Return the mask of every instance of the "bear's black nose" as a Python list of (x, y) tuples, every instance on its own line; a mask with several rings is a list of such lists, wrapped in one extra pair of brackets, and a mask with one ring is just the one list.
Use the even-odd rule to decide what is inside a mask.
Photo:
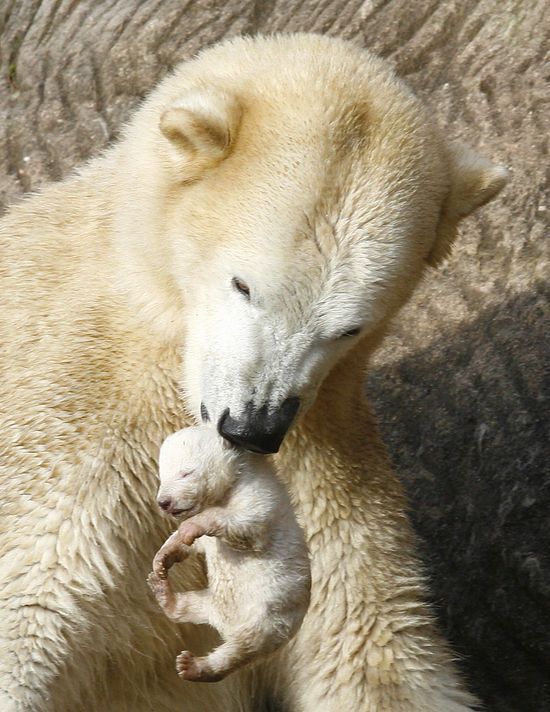
[(300, 402), (298, 397), (289, 397), (282, 404), (278, 410), (269, 411), (266, 403), (259, 408), (255, 408), (251, 402), (247, 403), (242, 414), (237, 419), (231, 416), (229, 408), (225, 409), (218, 422), (218, 433), (228, 441), (249, 451), (264, 454), (277, 453), (281, 444), (299, 408)]

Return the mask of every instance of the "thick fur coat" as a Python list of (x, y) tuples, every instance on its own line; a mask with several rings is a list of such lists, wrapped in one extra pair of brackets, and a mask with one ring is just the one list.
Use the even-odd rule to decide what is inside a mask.
[[(182, 711), (237, 712), (262, 709), (271, 699), (295, 711), (434, 712), (468, 710), (475, 704), (460, 682), (428, 608), (404, 500), (363, 395), (363, 375), (368, 355), (427, 267), (447, 255), (460, 219), (493, 197), (504, 184), (506, 174), (465, 147), (448, 145), (422, 106), (381, 61), (346, 43), (314, 35), (227, 41), (176, 69), (141, 106), (118, 144), (70, 178), (16, 205), (0, 223), (0, 289), (4, 297), (0, 320), (0, 484), (0, 708), (5, 712), (111, 712)], [(169, 532), (155, 505), (157, 454), (164, 437), (200, 417), (202, 404), (216, 423), (225, 411), (239, 417), (249, 405), (271, 412), (288, 397), (299, 398), (300, 412), (277, 457), (313, 555), (311, 605), (299, 633), (283, 653), (251, 674), (244, 671), (210, 687), (179, 681), (172, 662), (182, 646), (177, 628), (161, 614), (144, 581), (154, 554)], [(191, 649), (213, 646), (206, 633), (192, 627), (181, 627)], [(189, 589), (204, 585), (204, 572), (189, 565), (181, 577)]]

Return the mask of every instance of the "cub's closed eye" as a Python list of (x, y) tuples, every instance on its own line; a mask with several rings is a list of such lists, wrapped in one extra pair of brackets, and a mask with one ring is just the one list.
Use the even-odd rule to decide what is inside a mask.
[(232, 284), (234, 288), (246, 298), (249, 300), (250, 298), (250, 290), (247, 284), (235, 276), (232, 280)]
[(177, 476), (179, 478), (184, 478), (189, 476), (193, 474), (193, 471), (185, 471), (183, 470), (179, 472)]
[(350, 329), (342, 333), (339, 338), (352, 337), (357, 335), (360, 333), (361, 329), (360, 327), (356, 327), (351, 329)]

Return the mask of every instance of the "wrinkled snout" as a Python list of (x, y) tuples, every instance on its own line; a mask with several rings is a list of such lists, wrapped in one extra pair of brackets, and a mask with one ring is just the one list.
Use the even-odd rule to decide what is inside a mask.
[(228, 408), (224, 411), (218, 423), (218, 431), (222, 437), (234, 444), (250, 451), (262, 454), (269, 454), (278, 452), (281, 444), (298, 410), (300, 402), (298, 397), (289, 397), (282, 404), (278, 410), (269, 411), (266, 404), (256, 409), (250, 401), (238, 418), (233, 418)]

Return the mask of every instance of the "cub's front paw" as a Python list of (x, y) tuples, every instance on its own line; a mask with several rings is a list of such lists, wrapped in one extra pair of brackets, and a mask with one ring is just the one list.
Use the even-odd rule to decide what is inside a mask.
[(151, 572), (147, 578), (147, 583), (149, 587), (157, 599), (166, 595), (167, 586), (168, 584), (166, 576), (160, 577), (156, 572)]
[(148, 580), (153, 575), (159, 579), (166, 579), (168, 575), (168, 572), (165, 565), (164, 557), (160, 557), (156, 555), (153, 561), (153, 572), (149, 575)]
[(155, 556), (153, 562), (153, 571), (160, 579), (166, 579), (168, 574), (168, 570), (176, 563), (183, 561), (189, 556), (189, 550), (187, 546), (181, 544), (178, 536), (178, 541), (170, 540), (161, 548)]
[(160, 577), (152, 571), (147, 578), (147, 582), (157, 601), (157, 602), (166, 615), (170, 617), (174, 604), (174, 594), (169, 579)]
[(203, 536), (206, 532), (204, 527), (190, 520), (181, 523), (178, 533), (180, 541), (187, 546), (191, 546), (197, 538)]

